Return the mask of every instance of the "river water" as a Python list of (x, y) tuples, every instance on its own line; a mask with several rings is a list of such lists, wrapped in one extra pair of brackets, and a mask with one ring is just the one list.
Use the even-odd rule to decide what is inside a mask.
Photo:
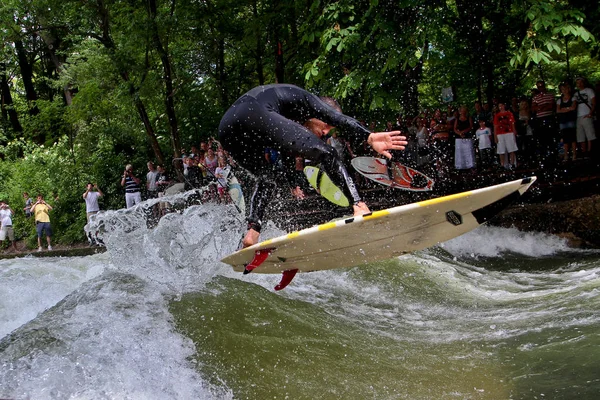
[[(558, 237), (486, 226), (425, 251), (358, 268), (299, 274), (285, 291), (273, 292), (279, 276), (236, 273), (218, 260), (238, 247), (243, 225), (233, 206), (197, 205), (163, 217), (157, 227), (148, 230), (142, 209), (105, 212), (97, 223), (109, 251), (89, 257), (57, 258), (22, 258), (0, 261), (0, 398), (21, 399), (598, 399), (600, 392), (600, 252), (571, 249)], [(270, 224), (262, 238), (283, 233)]]

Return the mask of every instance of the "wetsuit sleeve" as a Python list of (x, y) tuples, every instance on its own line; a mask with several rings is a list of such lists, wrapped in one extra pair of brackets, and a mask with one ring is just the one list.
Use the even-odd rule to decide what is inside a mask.
[(366, 140), (371, 132), (356, 120), (339, 112), (321, 100), (319, 97), (301, 89), (300, 89), (303, 93), (303, 107), (307, 107), (306, 115), (311, 116), (308, 118), (317, 118), (331, 125), (341, 129), (350, 139), (357, 141)]

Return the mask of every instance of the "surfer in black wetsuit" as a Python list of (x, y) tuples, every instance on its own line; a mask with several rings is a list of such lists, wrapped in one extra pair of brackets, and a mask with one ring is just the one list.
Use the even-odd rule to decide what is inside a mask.
[[(407, 143), (404, 136), (400, 136), (400, 131), (372, 133), (354, 119), (343, 114), (333, 99), (322, 99), (296, 86), (285, 84), (272, 84), (254, 88), (239, 98), (224, 115), (219, 125), (219, 139), (224, 149), (228, 151), (237, 163), (256, 175), (258, 179), (251, 200), (248, 222), (248, 231), (242, 242), (245, 248), (258, 242), (263, 215), (268, 203), (272, 197), (276, 186), (272, 171), (264, 157), (265, 148), (271, 148), (284, 153), (291, 153), (320, 163), (323, 170), (351, 201), (355, 217), (371, 212), (359, 195), (351, 178), (334, 148), (326, 144), (322, 139), (333, 127), (340, 127), (351, 139), (360, 140), (366, 139), (373, 149), (391, 159), (390, 150), (403, 150)], [(296, 197), (302, 197), (302, 192), (295, 192)]]

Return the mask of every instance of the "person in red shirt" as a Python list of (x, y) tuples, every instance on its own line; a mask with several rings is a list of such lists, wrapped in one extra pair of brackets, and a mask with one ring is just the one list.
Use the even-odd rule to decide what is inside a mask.
[[(500, 159), (500, 164), (507, 169), (513, 169), (517, 167), (516, 152), (518, 149), (516, 142), (515, 127), (515, 120), (512, 112), (506, 110), (505, 104), (502, 100), (498, 105), (499, 112), (494, 115), (494, 135), (497, 146), (497, 153)], [(509, 164), (507, 161), (507, 152), (509, 156)]]

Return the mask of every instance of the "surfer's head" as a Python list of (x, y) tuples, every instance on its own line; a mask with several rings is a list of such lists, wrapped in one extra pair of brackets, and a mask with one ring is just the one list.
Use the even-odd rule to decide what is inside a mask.
[[(335, 127), (315, 118), (311, 118), (304, 123), (304, 126), (317, 136), (317, 137), (322, 138), (328, 135), (330, 131)], [(341, 107), (337, 101), (331, 97), (321, 96), (320, 100), (328, 106), (332, 108), (336, 111), (340, 113), (342, 112)]]
[(329, 134), (329, 133), (334, 127), (330, 125), (325, 122), (315, 118), (312, 118), (304, 123), (304, 126), (310, 131), (320, 138)]

